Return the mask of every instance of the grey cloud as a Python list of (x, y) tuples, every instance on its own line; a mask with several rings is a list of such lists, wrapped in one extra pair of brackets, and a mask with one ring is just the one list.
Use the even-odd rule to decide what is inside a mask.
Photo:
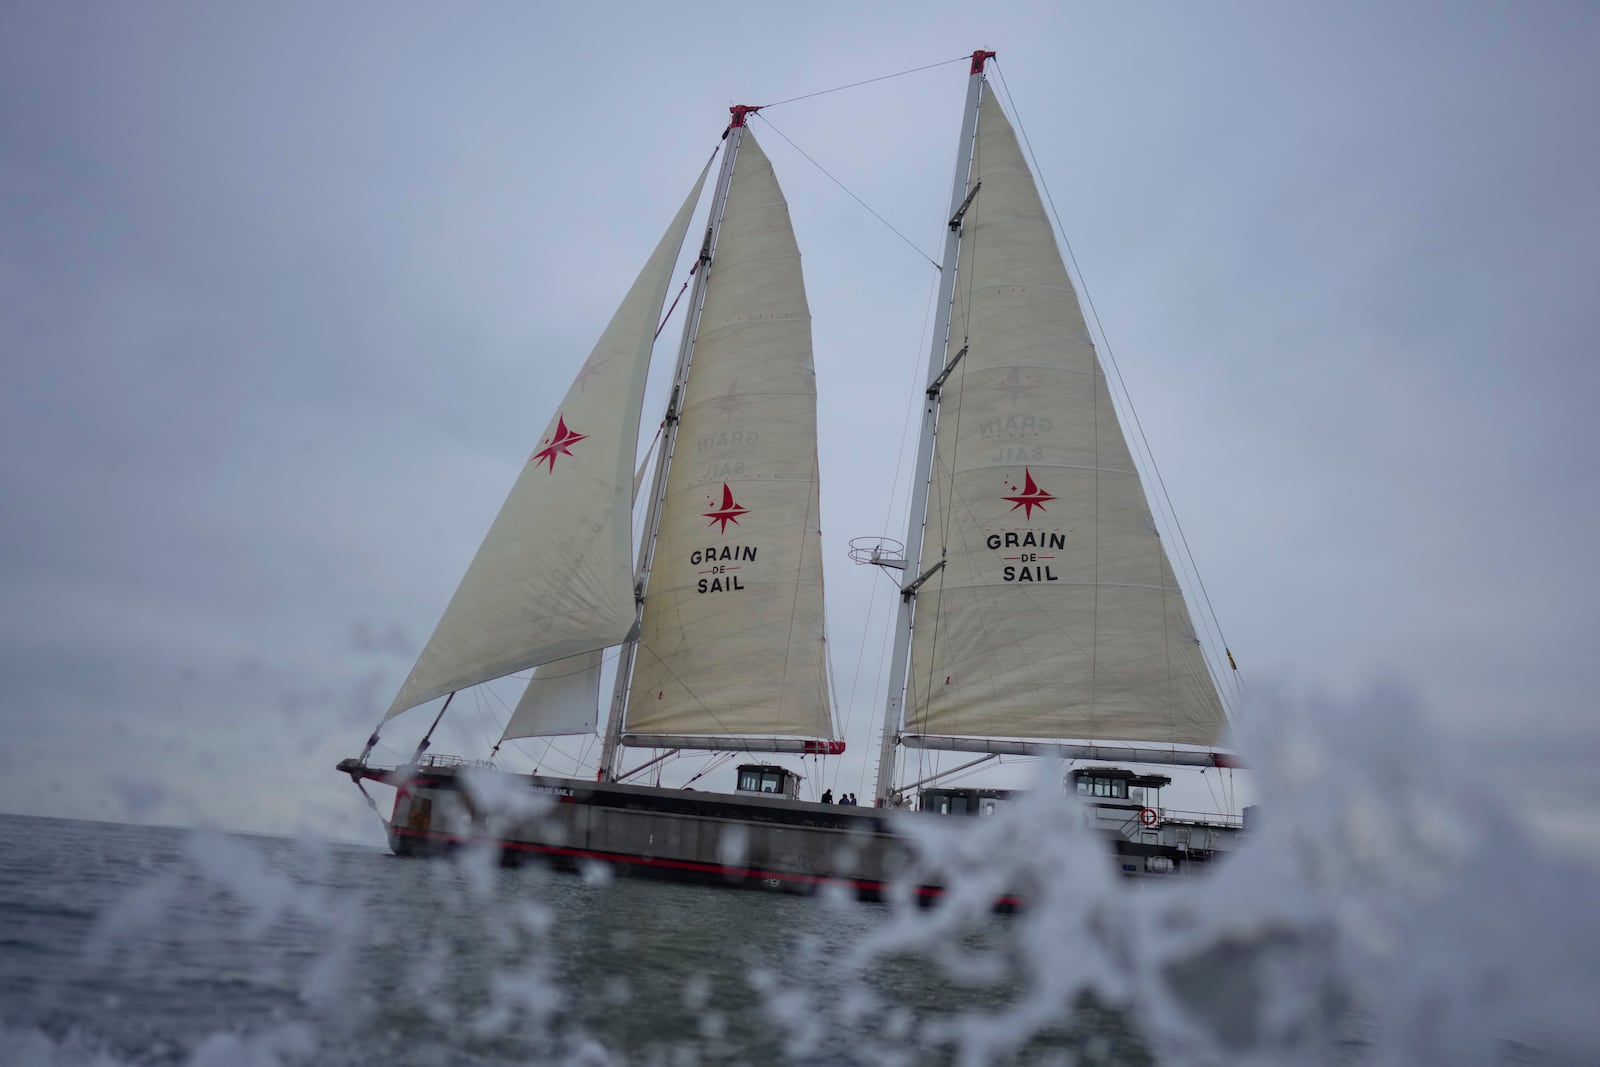
[[(1585, 647), (1597, 634), (1594, 364), (1598, 141), (1588, 112), (1600, 92), (1600, 16), (1579, 3), (1521, 8), (1356, 4), (1312, 11), (1262, 5), (971, 12), (951, 4), (785, 13), (711, 4), (697, 20), (650, 5), (622, 5), (607, 17), (515, 4), (454, 13), (407, 5), (249, 8), (173, 3), (126, 7), (15, 3), (0, 13), (0, 339), (10, 388), (0, 402), (0, 671), (7, 758), (0, 809), (370, 834), (374, 823), (330, 765), (359, 746), (429, 630), (538, 429), (719, 132), (729, 103), (778, 99), (993, 46), (1083, 268), (1233, 647), (1247, 670), (1315, 687), (1397, 674), (1450, 730), (1484, 730), (1508, 716), (1529, 736), (1592, 750)], [(833, 666), (850, 713), (848, 786), (875, 757), (872, 684), (888, 595), (842, 557), (849, 535), (899, 531), (891, 494), (932, 270), (758, 123), (792, 204), (815, 318)], [(937, 242), (963, 79), (950, 67), (773, 109), (769, 119), (924, 248)], [(444, 726), (436, 747), (481, 752), (502, 714), (492, 694)], [(401, 719), (392, 731), (402, 755), (425, 725)]]

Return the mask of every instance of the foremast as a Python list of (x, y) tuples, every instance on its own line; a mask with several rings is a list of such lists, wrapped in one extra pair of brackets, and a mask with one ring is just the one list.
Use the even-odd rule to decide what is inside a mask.
[(922, 548), (941, 387), (961, 352), (950, 353), (950, 334), (964, 210), (974, 193), (968, 189), (972, 165), (978, 113), (986, 83), (985, 68), (994, 51), (974, 51), (949, 203), (949, 224), (944, 243), (936, 322), (931, 341), (919, 447), (912, 475), (912, 495), (909, 503), (904, 555), (908, 565), (900, 595), (875, 790), (878, 806), (889, 805), (894, 788), (894, 769), (908, 683), (910, 652), (917, 588), (943, 564), (938, 562), (923, 567)]
[(708, 283), (739, 146), (743, 138), (747, 116), (760, 108), (747, 105), (730, 106), (731, 121), (724, 134), (723, 156), (710, 208), (705, 234), (693, 273), (694, 279), (664, 420), (661, 445), (658, 453), (634, 583), (635, 621), (627, 640), (621, 645), (597, 780), (607, 781), (616, 779), (616, 760), (621, 747), (626, 700), (637, 653), (647, 588), (662, 516), (662, 506), (667, 490), (667, 478), (677, 442), (679, 420)]

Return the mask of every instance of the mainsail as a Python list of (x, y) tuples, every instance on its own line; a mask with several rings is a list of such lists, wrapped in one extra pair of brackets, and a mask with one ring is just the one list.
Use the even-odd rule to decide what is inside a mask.
[(788, 206), (766, 157), (747, 128), (739, 144), (699, 325), (661, 512), (625, 723), (634, 735), (690, 734), (830, 737), (833, 729), (826, 680), (816, 432), (816, 396), (808, 306)]
[(921, 564), (915, 575), (937, 566), (917, 595), (905, 718), (906, 734), (1063, 739), (1107, 739), (1205, 745), (1217, 743), (1226, 720), (1115, 412), (1110, 394), (1051, 228), (1010, 124), (991, 95), (981, 103), (969, 190), (976, 189), (964, 216), (947, 357), (958, 361), (942, 387)]
[(532, 666), (577, 655), (622, 641), (635, 620), (632, 571), (631, 514), (639, 416), (658, 316), (706, 171), (702, 174), (597, 343), (520, 474), (419, 659), (387, 713), (386, 719), (435, 697)]

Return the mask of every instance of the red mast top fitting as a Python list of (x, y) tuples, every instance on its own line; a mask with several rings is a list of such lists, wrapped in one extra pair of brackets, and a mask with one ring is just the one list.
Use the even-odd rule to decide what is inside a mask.
[(977, 50), (972, 55), (972, 62), (970, 74), (975, 75), (982, 74), (987, 60), (995, 57), (997, 53), (993, 51)]
[(747, 115), (755, 113), (761, 110), (762, 105), (735, 105), (730, 107), (731, 120), (728, 128), (743, 128), (746, 124), (745, 120)]

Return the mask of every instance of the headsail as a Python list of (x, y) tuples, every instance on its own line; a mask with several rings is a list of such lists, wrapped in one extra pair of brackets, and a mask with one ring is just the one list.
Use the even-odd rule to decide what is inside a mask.
[(829, 737), (833, 727), (826, 684), (816, 431), (816, 397), (808, 305), (788, 208), (769, 161), (747, 129), (738, 149), (701, 317), (664, 499), (626, 716), (630, 733)]
[(528, 685), (501, 737), (501, 741), (518, 738), (594, 734), (597, 724), (603, 650), (598, 649), (538, 667)]
[(385, 718), (454, 690), (619, 642), (633, 624), (631, 513), (639, 415), (659, 312), (706, 170), (699, 179), (597, 343), (518, 478), (431, 637)]
[(969, 189), (978, 188), (964, 217), (948, 358), (964, 353), (943, 385), (920, 574), (944, 561), (918, 593), (905, 718), (906, 733), (992, 737), (1102, 739), (1209, 745), (1218, 742), (1225, 717), (1114, 410), (1107, 384), (1040, 199), (1009, 123), (992, 95), (982, 101)]
[[(599, 720), (599, 697), (603, 648), (566, 659), (544, 664), (536, 668), (501, 737), (501, 741), (518, 738), (594, 734)], [(648, 448), (633, 477), (633, 495), (635, 502), (648, 473), (659, 435)]]

